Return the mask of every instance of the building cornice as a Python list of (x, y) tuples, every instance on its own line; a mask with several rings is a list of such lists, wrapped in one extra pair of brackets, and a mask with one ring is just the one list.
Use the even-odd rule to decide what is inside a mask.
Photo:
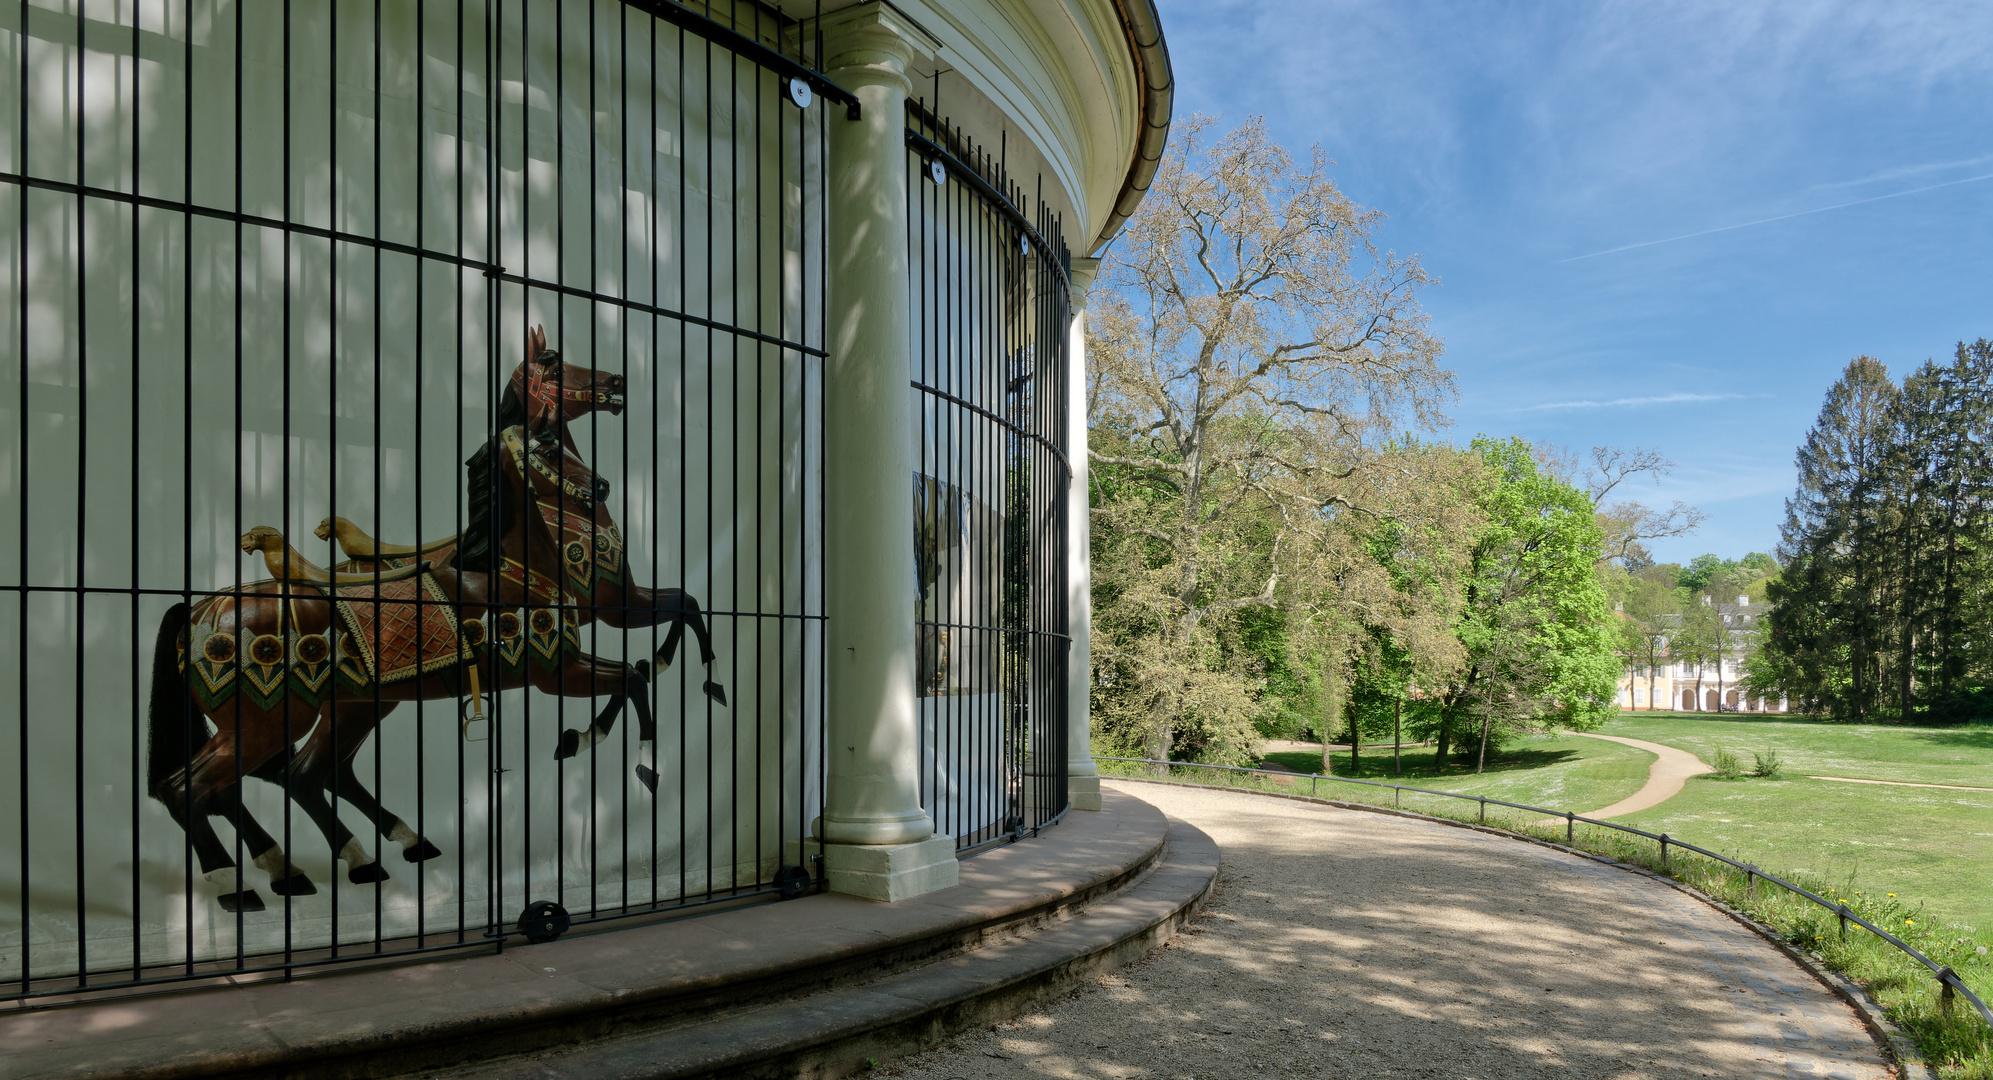
[(1173, 71), (1166, 43), (1153, 0), (1113, 0), (1136, 68), (1139, 108), (1136, 146), (1123, 184), (1107, 222), (1086, 251), (1090, 256), (1112, 240), (1133, 214), (1159, 170), (1171, 123), (1174, 91)]

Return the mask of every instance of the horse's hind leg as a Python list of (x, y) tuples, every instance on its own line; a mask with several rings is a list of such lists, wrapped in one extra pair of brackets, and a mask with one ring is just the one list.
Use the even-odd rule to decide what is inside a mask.
[(254, 888), (242, 888), (238, 867), (226, 845), (222, 843), (211, 822), (207, 812), (192, 813), (189, 809), (189, 793), (185, 773), (167, 780), (154, 794), (186, 833), (203, 878), (221, 891), (216, 902), (227, 912), (255, 912), (264, 910), (264, 903)]
[(571, 758), (582, 748), (596, 746), (610, 735), (627, 698), (635, 696), (644, 702), (638, 708), (640, 723), (648, 719), (648, 665), (633, 666), (586, 654), (572, 657), (559, 671), (536, 670), (531, 677), (533, 686), (551, 695), (567, 697), (609, 696), (610, 700), (585, 732), (569, 728), (563, 732), (555, 752), (556, 760)]
[[(357, 776), (353, 763), (370, 735), (399, 703), (385, 700), (376, 708), (372, 702), (354, 702), (337, 705), (337, 737), (329, 733), (334, 724), (321, 725), (327, 733), (327, 781), (324, 788), (362, 812), (373, 824), (381, 836), (402, 846), (402, 857), (411, 864), (440, 856), (442, 851), (411, 828), (402, 818), (387, 809)], [(385, 880), (389, 876), (356, 841), (349, 840), (339, 848), (349, 865), (349, 881)]]
[(677, 589), (663, 589), (654, 595), (658, 609), (672, 626), (657, 656), (660, 671), (668, 668), (674, 657), (682, 629), (689, 626), (698, 644), (702, 664), (707, 668), (708, 677), (701, 687), (707, 696), (723, 707), (728, 704), (723, 686), (711, 678), (711, 667), (715, 657), (709, 630), (697, 599), (688, 593)]
[[(272, 891), (279, 896), (310, 895), (318, 891), (310, 878), (292, 864), (276, 838), (270, 835), (248, 811), (242, 799), (240, 783), (218, 791), (209, 805), (208, 815), (229, 820), (246, 850), (252, 853), (252, 863), (268, 874)], [(266, 762), (253, 776), (270, 771), (270, 763)], [(271, 759), (281, 771), (282, 755)]]
[(194, 841), (205, 877), (222, 890), (217, 902), (227, 911), (258, 911), (264, 907), (255, 890), (243, 888), (238, 867), (214, 833), (208, 817), (233, 813), (246, 846), (274, 848), (275, 841), (241, 809), (239, 779), (262, 765), (282, 748), (282, 737), (273, 718), (256, 710), (244, 710), (239, 702), (211, 717), (220, 728), (191, 759), (190, 766), (164, 778), (159, 796)]

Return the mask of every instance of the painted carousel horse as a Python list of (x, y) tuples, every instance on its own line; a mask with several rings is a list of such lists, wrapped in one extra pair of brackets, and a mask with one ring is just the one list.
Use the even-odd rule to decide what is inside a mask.
[[(698, 601), (678, 589), (648, 589), (629, 582), (620, 533), (602, 502), (607, 486), (576, 453), (565, 423), (598, 409), (620, 414), (622, 378), (563, 363), (537, 328), (501, 402), (499, 431), (469, 462), (472, 522), (457, 538), (413, 552), (387, 550), (336, 518), (320, 529), (338, 529), (351, 562), (327, 571), (311, 564), (270, 527), (258, 527), (241, 537), (242, 550), (262, 554), (273, 577), (168, 612), (158, 634), (153, 672), (148, 765), (150, 791), (186, 830), (205, 877), (221, 889), (220, 905), (229, 911), (262, 909), (209, 820), (226, 817), (277, 895), (311, 894), (316, 888), (243, 807), (238, 780), (247, 775), (279, 784), (319, 827), (356, 884), (386, 880), (387, 874), (338, 818), (332, 797), (352, 803), (414, 863), (442, 854), (366, 790), (351, 766), (364, 741), (400, 701), (477, 697), (482, 688), (533, 687), (555, 696), (611, 699), (586, 731), (564, 730), (555, 755), (563, 759), (606, 738), (627, 699), (636, 713), (642, 743), (656, 738), (649, 700), (651, 660), (632, 665), (583, 653), (577, 627), (588, 621), (624, 629), (671, 624), (655, 664), (668, 668), (685, 627), (692, 630), (709, 673), (704, 691), (723, 706), (724, 690), (709, 678), (714, 654)], [(655, 792), (656, 772), (639, 764), (639, 779)]]

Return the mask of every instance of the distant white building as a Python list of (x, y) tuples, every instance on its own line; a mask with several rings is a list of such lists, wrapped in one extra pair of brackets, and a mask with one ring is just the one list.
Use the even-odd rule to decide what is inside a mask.
[(1769, 611), (1769, 603), (1752, 603), (1748, 597), (1739, 595), (1734, 603), (1716, 604), (1735, 647), (1719, 664), (1697, 665), (1675, 661), (1670, 651), (1670, 639), (1663, 635), (1656, 653), (1659, 662), (1650, 670), (1645, 664), (1631, 664), (1624, 670), (1618, 684), (1618, 705), (1622, 711), (1788, 712), (1788, 699), (1749, 695), (1739, 687), (1748, 641), (1759, 619)]

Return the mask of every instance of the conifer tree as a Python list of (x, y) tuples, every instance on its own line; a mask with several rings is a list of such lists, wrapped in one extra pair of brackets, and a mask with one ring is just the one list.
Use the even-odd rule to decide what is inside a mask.
[(1890, 449), (1891, 412), (1899, 393), (1882, 362), (1862, 355), (1851, 361), (1831, 389), (1796, 458), (1798, 484), (1781, 531), (1780, 558), (1788, 565), (1781, 582), (1772, 589), (1771, 641), (1790, 659), (1786, 670), (1797, 685), (1785, 688), (1804, 705), (1857, 719), (1871, 715), (1877, 703), (1882, 625), (1878, 601), (1883, 568), (1876, 564), (1885, 525), (1884, 463)]

